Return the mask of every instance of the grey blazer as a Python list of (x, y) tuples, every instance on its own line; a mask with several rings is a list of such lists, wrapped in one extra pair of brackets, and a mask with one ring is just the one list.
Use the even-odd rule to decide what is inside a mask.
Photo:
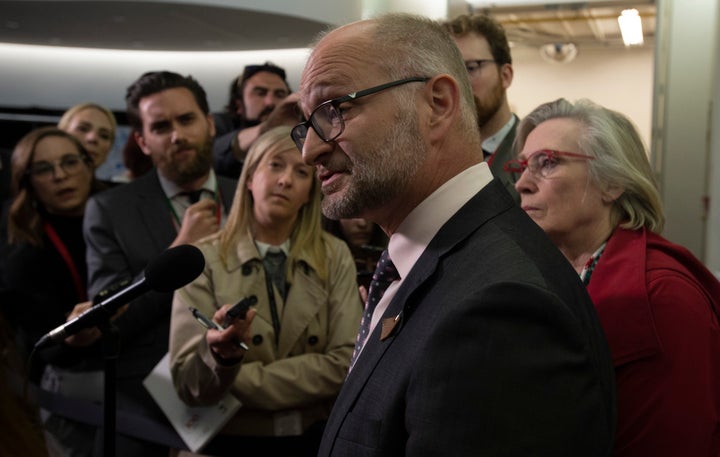
[(595, 309), (576, 273), (535, 223), (514, 202), (496, 178), (476, 195), (442, 227), (403, 282), (382, 318), (397, 322), (386, 326), (387, 335), (382, 341), (380, 325), (375, 328), (340, 393), (327, 424), (319, 456), (510, 456), (587, 457), (611, 455), (615, 422), (615, 401), (613, 365)]
[[(136, 280), (140, 278), (148, 263), (166, 249), (177, 235), (172, 219), (171, 211), (155, 170), (134, 181), (94, 195), (87, 203), (84, 219), (84, 234), (87, 246), (88, 283), (88, 295), (92, 297), (105, 288), (126, 279)], [(118, 378), (143, 378), (167, 352), (172, 293), (160, 293), (150, 292), (133, 301), (125, 312), (115, 320), (120, 332), (122, 343), (118, 365)], [(218, 183), (224, 211), (229, 211), (236, 188), (236, 181), (218, 176)]]

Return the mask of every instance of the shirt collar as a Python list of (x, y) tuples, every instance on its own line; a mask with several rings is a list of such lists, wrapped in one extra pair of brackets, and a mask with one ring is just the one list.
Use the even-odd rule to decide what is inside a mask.
[[(175, 183), (166, 178), (156, 170), (161, 187), (168, 199), (174, 198), (184, 190)], [(207, 191), (210, 191), (214, 196), (217, 188), (217, 178), (213, 170), (211, 169), (207, 179), (200, 188)]]
[(487, 164), (483, 162), (468, 168), (445, 183), (418, 205), (405, 219), (391, 237), (388, 246), (389, 255), (397, 269), (401, 278), (405, 278), (430, 242), (445, 223), (478, 192), (494, 178)]
[(265, 257), (269, 249), (273, 247), (282, 251), (287, 257), (289, 253), (289, 249), (290, 243), (289, 239), (278, 246), (271, 245), (266, 243), (255, 240), (256, 245), (261, 258)]

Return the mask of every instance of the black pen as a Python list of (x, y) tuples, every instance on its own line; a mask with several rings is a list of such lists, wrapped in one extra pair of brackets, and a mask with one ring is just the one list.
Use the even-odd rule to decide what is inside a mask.
[[(222, 331), (226, 329), (219, 324), (210, 319), (199, 311), (199, 310), (193, 307), (189, 307), (189, 309), (192, 313), (195, 318), (201, 325), (207, 329), (212, 329)], [(243, 342), (241, 341), (236, 343), (239, 347), (247, 351), (250, 348)]]

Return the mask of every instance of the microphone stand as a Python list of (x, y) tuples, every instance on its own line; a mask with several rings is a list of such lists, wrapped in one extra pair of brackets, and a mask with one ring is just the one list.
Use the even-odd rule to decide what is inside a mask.
[(115, 457), (116, 453), (115, 439), (116, 437), (116, 405), (117, 401), (116, 392), (116, 387), (117, 381), (116, 376), (117, 362), (120, 346), (120, 334), (116, 325), (109, 320), (109, 318), (104, 320), (98, 325), (101, 335), (103, 351), (104, 367), (104, 391), (103, 414), (103, 457)]

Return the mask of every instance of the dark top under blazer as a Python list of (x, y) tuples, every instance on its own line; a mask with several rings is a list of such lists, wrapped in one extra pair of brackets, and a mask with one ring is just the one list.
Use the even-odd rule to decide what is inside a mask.
[(515, 204), (496, 178), (461, 208), (437, 233), (401, 285), (383, 317), (402, 316), (392, 335), (381, 342), (379, 325), (375, 328), (340, 393), (326, 427), (319, 456), (527, 456), (578, 457), (607, 456), (611, 454), (615, 422), (615, 392), (611, 358), (595, 310), (577, 274), (536, 224)]

